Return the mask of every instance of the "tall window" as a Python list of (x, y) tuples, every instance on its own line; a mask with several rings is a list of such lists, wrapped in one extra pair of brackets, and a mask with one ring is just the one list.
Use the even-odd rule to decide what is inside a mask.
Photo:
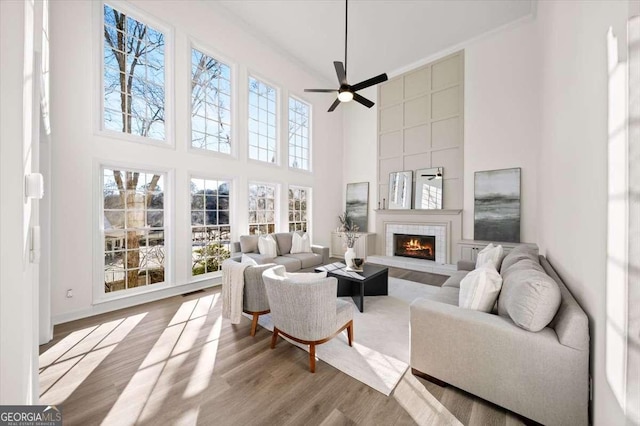
[(108, 168), (103, 168), (102, 178), (103, 194), (104, 279), (104, 289), (105, 293), (165, 282), (165, 221), (164, 200), (166, 179), (164, 173), (158, 173)]
[(289, 167), (294, 168), (298, 168), (304, 170), (310, 170), (309, 152), (310, 150), (309, 136), (310, 132), (310, 109), (309, 105), (290, 96), (289, 101), (289, 129), (288, 133), (289, 137)]
[(223, 261), (230, 257), (230, 246), (231, 232), (229, 208), (230, 185), (229, 181), (192, 178), (190, 182), (191, 202), (192, 276), (205, 274), (221, 270)]
[(288, 207), (289, 231), (307, 231), (307, 223), (308, 189), (302, 188), (290, 187), (288, 197)]
[(275, 232), (275, 217), (276, 195), (276, 190), (275, 186), (266, 184), (249, 184), (249, 234), (266, 234)]
[(105, 129), (165, 141), (165, 37), (163, 33), (105, 4), (103, 9), (104, 27), (104, 52), (103, 85), (104, 97), (103, 124)]
[(203, 53), (196, 49), (192, 49), (191, 113), (192, 138), (191, 143), (192, 147), (212, 151), (231, 154), (231, 71), (229, 66)]
[(276, 142), (276, 119), (277, 115), (276, 106), (276, 89), (257, 79), (249, 76), (249, 158), (261, 161), (274, 163), (277, 161)]

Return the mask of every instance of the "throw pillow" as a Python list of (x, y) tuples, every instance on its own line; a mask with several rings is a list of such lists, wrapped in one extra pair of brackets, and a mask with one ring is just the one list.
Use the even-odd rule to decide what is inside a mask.
[(517, 262), (513, 264), (508, 268), (501, 272), (501, 274), (503, 281), (507, 279), (509, 275), (515, 272), (522, 270), (533, 270), (541, 272), (545, 272), (543, 267), (541, 266), (539, 262), (526, 258), (528, 259), (522, 259)]
[(241, 263), (245, 264), (245, 263), (250, 265), (251, 266), (257, 266), (258, 264), (254, 259), (249, 256), (245, 254), (242, 254), (241, 261)]
[(529, 259), (535, 262), (539, 263), (539, 256), (538, 249), (537, 245), (533, 244), (522, 244), (513, 248), (505, 257), (502, 263), (501, 267), (500, 272), (503, 273), (510, 267), (521, 260), (525, 259)]
[(290, 253), (292, 254), (303, 253), (311, 253), (311, 246), (309, 237), (307, 233), (301, 235), (296, 232), (293, 234), (292, 245)]
[(491, 263), (488, 263), (470, 272), (460, 281), (459, 303), (459, 307), (469, 309), (485, 312), (491, 312), (496, 302), (502, 286), (502, 278), (495, 268)]
[(240, 248), (241, 252), (246, 253), (253, 253), (258, 252), (258, 235), (241, 235), (240, 238)]
[(278, 233), (272, 234), (277, 244), (277, 255), (280, 256), (290, 254), (292, 243), (292, 232), (287, 232), (285, 233)]
[(476, 263), (476, 268), (481, 267), (488, 263), (492, 264), (496, 270), (500, 267), (500, 264), (502, 260), (503, 251), (503, 247), (501, 245), (495, 246), (491, 243), (478, 253)]
[(270, 235), (261, 235), (258, 240), (258, 248), (260, 254), (270, 258), (275, 258), (277, 255), (277, 248), (275, 239)]
[(526, 330), (536, 332), (545, 328), (553, 319), (556, 314), (561, 302), (561, 292), (556, 282), (544, 272), (533, 269), (522, 269), (509, 272), (504, 280), (503, 287), (498, 302), (498, 315), (510, 317), (516, 325)]

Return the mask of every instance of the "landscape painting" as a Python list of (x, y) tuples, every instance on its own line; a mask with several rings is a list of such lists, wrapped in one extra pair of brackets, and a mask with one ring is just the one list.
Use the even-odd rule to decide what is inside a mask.
[(521, 203), (520, 194), (521, 168), (512, 168), (500, 170), (484, 171), (475, 173), (474, 210), (474, 240), (520, 243), (520, 207)]
[(346, 211), (349, 217), (358, 228), (358, 232), (367, 232), (368, 220), (368, 206), (369, 182), (362, 182), (360, 183), (351, 183), (347, 184), (346, 199)]

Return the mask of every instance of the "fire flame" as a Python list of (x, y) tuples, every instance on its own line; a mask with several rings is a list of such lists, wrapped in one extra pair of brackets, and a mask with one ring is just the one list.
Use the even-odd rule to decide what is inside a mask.
[(403, 246), (405, 250), (410, 251), (418, 251), (425, 250), (429, 251), (430, 254), (433, 248), (429, 245), (422, 245), (418, 239), (411, 239), (407, 241), (406, 241)]

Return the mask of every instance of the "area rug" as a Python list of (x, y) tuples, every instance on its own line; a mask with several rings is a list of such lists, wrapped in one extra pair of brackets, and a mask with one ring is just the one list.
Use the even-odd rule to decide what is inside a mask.
[[(439, 287), (427, 285), (391, 277), (389, 277), (389, 296), (365, 296), (364, 313), (360, 313), (354, 303), (354, 338), (353, 347), (348, 346), (346, 333), (342, 333), (326, 343), (316, 346), (316, 357), (387, 396), (391, 394), (409, 366), (410, 352), (409, 305), (415, 299), (438, 292)], [(274, 326), (269, 314), (260, 316), (259, 324), (272, 332)], [(308, 351), (308, 346), (290, 342), (298, 346)], [(353, 303), (351, 297), (342, 298)]]

